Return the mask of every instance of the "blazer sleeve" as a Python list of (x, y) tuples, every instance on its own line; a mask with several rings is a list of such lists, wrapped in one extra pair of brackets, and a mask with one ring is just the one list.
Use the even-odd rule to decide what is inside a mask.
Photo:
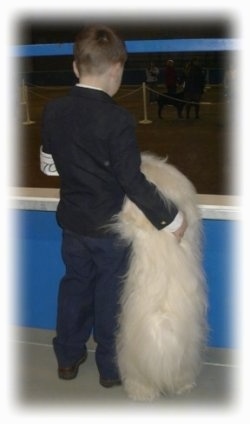
[(137, 144), (135, 134), (135, 123), (131, 116), (127, 117), (123, 121), (115, 135), (110, 141), (110, 151), (111, 165), (114, 173), (118, 181), (128, 198), (135, 203), (138, 207), (146, 216), (155, 227), (160, 230), (173, 222), (178, 212), (176, 205), (172, 201), (163, 199), (159, 193), (155, 185), (147, 180), (140, 168), (141, 164), (141, 156)]

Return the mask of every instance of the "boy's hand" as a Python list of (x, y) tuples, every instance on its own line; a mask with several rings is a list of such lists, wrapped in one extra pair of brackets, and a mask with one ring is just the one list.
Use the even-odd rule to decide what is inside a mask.
[(187, 222), (185, 217), (184, 215), (183, 221), (181, 227), (179, 227), (179, 229), (174, 232), (171, 233), (177, 238), (178, 242), (180, 242), (183, 237), (185, 232), (187, 228)]

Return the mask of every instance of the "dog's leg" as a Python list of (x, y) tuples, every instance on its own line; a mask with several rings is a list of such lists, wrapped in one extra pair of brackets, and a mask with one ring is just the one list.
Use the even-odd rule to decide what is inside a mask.
[(193, 389), (196, 385), (196, 383), (194, 382), (189, 384), (184, 385), (177, 390), (176, 393), (177, 395), (181, 395), (185, 393), (187, 393)]
[(195, 118), (198, 119), (199, 119), (199, 116), (200, 106), (197, 102), (197, 104), (195, 104)]
[(140, 381), (139, 379), (134, 380), (132, 379), (127, 379), (123, 382), (124, 388), (125, 390), (128, 395), (128, 397), (135, 401), (152, 401), (159, 397), (160, 396), (160, 392), (159, 391), (156, 387), (150, 386), (150, 385)]
[(189, 103), (187, 104), (186, 105), (186, 119), (189, 119), (190, 118), (190, 114), (191, 104)]
[[(160, 393), (154, 382), (152, 381), (139, 370), (138, 359), (140, 363), (142, 359), (138, 355), (138, 348), (134, 349), (134, 343), (131, 344), (131, 337), (127, 338), (127, 335), (124, 333), (120, 335), (119, 342), (117, 346), (118, 350), (118, 361), (123, 387), (129, 398), (135, 401), (152, 401), (158, 397)], [(130, 325), (128, 322), (126, 326)]]
[(181, 395), (192, 390), (196, 385), (196, 377), (198, 373), (191, 370), (191, 366), (189, 370), (187, 365), (187, 370), (183, 369), (179, 376), (179, 378), (176, 378), (175, 384), (174, 393), (178, 395)]
[(177, 106), (177, 111), (179, 120), (180, 119), (182, 119), (182, 108), (183, 110), (182, 106)]
[(161, 101), (159, 99), (158, 101), (158, 115), (159, 119), (162, 119), (162, 113), (163, 105)]
[(183, 119), (183, 109), (185, 108), (185, 104), (183, 101), (180, 105), (179, 110), (179, 118), (182, 119)]

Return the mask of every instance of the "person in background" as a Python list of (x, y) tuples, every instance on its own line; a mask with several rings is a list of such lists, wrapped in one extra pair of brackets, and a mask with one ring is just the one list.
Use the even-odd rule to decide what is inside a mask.
[(235, 68), (231, 63), (225, 71), (223, 80), (224, 92), (225, 97), (227, 97), (229, 101), (230, 100), (234, 99), (235, 88), (236, 82), (236, 70)]
[[(149, 66), (146, 69), (146, 82), (150, 89), (155, 90), (157, 89), (158, 78), (159, 74), (159, 68), (156, 66), (155, 66), (154, 62), (150, 62)], [(157, 101), (158, 95), (158, 94), (151, 91), (149, 93), (149, 99), (150, 103), (153, 103)]]
[(205, 84), (205, 75), (199, 62), (195, 56), (188, 64), (185, 71), (185, 83), (184, 96), (187, 101), (186, 108), (186, 118), (189, 119), (190, 115), (191, 108), (193, 107), (195, 112), (195, 118), (198, 119), (200, 110), (200, 103), (202, 95), (204, 90)]
[(165, 72), (165, 84), (167, 91), (169, 95), (173, 95), (176, 93), (177, 87), (177, 73), (175, 67), (174, 61), (172, 59), (168, 59), (170, 60), (167, 60)]
[(79, 82), (72, 88), (67, 96), (49, 102), (44, 109), (42, 124), (41, 169), (48, 174), (58, 172), (60, 180), (60, 198), (56, 214), (58, 224), (62, 229), (62, 256), (65, 266), (65, 274), (60, 283), (58, 301), (56, 334), (53, 344), (58, 364), (58, 377), (69, 381), (77, 376), (79, 367), (87, 358), (87, 342), (92, 333), (96, 344), (95, 360), (99, 373), (99, 382), (103, 387), (108, 388), (121, 384), (116, 358), (115, 340), (117, 328), (117, 317), (119, 313), (119, 296), (122, 286), (122, 280), (127, 270), (130, 250), (118, 237), (108, 229), (114, 218), (121, 210), (126, 196), (136, 204), (158, 231), (169, 231), (180, 241), (186, 229), (185, 215), (170, 201), (165, 202), (153, 184), (149, 182), (141, 171), (141, 156), (137, 145), (134, 119), (128, 111), (116, 103), (112, 98), (120, 87), (127, 53), (123, 42), (113, 30), (103, 25), (83, 27), (77, 36), (74, 46), (74, 57), (73, 68)]

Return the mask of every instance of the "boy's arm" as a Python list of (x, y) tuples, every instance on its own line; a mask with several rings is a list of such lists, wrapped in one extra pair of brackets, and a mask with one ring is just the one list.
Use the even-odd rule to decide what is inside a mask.
[(123, 127), (110, 142), (110, 149), (111, 163), (117, 179), (121, 185), (128, 198), (136, 204), (147, 217), (154, 226), (159, 230), (164, 228), (174, 234), (180, 230), (180, 235), (185, 227), (185, 221), (183, 216), (178, 210), (176, 206), (170, 199), (167, 201), (160, 195), (155, 185), (148, 181), (140, 169), (141, 163), (140, 153), (138, 149), (135, 137), (135, 126), (131, 117), (127, 116), (127, 118), (122, 127)]

